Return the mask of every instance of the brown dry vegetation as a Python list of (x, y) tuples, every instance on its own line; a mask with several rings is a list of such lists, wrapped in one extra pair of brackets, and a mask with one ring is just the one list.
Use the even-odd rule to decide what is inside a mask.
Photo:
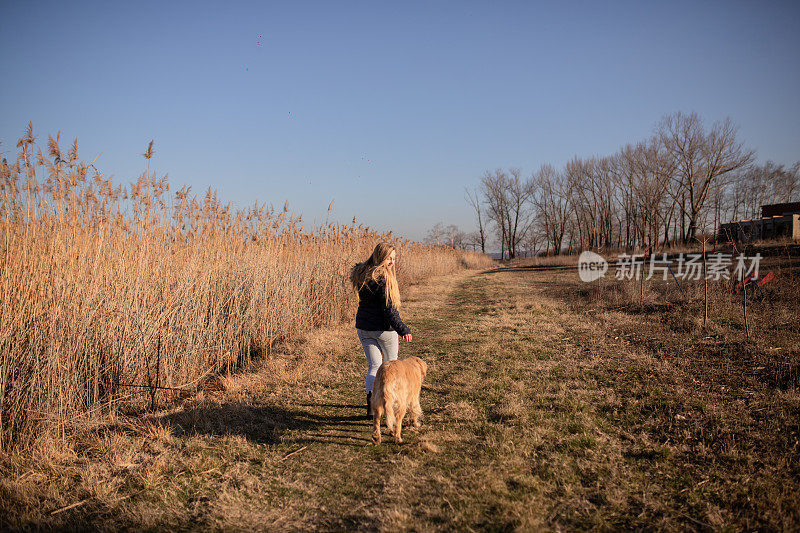
[[(706, 299), (703, 281), (681, 281), (683, 293), (672, 278), (664, 280), (659, 276), (644, 281), (611, 279), (593, 283), (560, 287), (559, 293), (562, 298), (587, 314), (620, 324), (620, 330), (613, 335), (635, 339), (661, 354), (681, 355), (690, 366), (701, 360), (701, 366), (707, 370), (714, 366), (731, 381), (741, 384), (749, 378), (783, 390), (796, 390), (800, 385), (800, 271), (797, 262), (797, 246), (783, 246), (759, 249), (772, 254), (761, 260), (760, 275), (773, 274), (775, 278), (760, 289), (749, 283), (746, 294), (747, 328), (742, 290), (734, 290), (735, 280), (708, 281), (708, 317), (704, 327), (703, 320)], [(752, 256), (759, 248), (748, 249), (745, 256)], [(793, 250), (795, 255), (785, 254), (780, 250)]]
[(65, 154), (57, 138), (48, 137), (46, 153), (39, 149), (31, 125), (19, 142), (17, 160), (0, 164), (0, 449), (26, 448), (37, 438), (66, 435), (111, 414), (118, 407), (146, 406), (152, 409), (175, 394), (189, 394), (214, 375), (244, 367), (254, 358), (268, 358), (279, 348), (295, 342), (315, 328), (336, 324), (351, 317), (355, 298), (347, 282), (348, 267), (367, 256), (378, 241), (389, 240), (398, 246), (401, 284), (405, 286), (428, 277), (488, 263), (488, 257), (437, 247), (422, 246), (356, 225), (327, 224), (307, 231), (288, 210), (257, 204), (243, 211), (221, 203), (210, 189), (200, 200), (185, 188), (170, 196), (167, 180), (149, 172), (152, 142), (144, 154), (148, 168), (135, 183), (124, 189), (79, 158), (76, 141)]
[[(414, 341), (401, 347), (401, 356), (418, 355), (429, 364), (422, 396), (424, 427), (406, 434), (404, 444), (371, 445), (369, 421), (362, 418), (364, 357), (350, 324), (323, 328), (295, 353), (274, 354), (253, 372), (219, 379), (217, 387), (186, 400), (183, 405), (142, 416), (118, 415), (107, 423), (85, 428), (61, 449), (46, 448), (27, 460), (8, 458), (2, 463), (0, 505), (5, 527), (58, 527), (287, 530), (542, 530), (607, 529), (712, 530), (796, 530), (800, 525), (800, 397), (796, 382), (769, 380), (752, 359), (736, 359), (736, 353), (768, 353), (767, 348), (785, 346), (784, 362), (798, 357), (798, 345), (771, 344), (790, 334), (789, 325), (776, 319), (777, 333), (744, 342), (736, 326), (722, 322), (722, 302), (712, 305), (718, 330), (709, 336), (697, 322), (697, 299), (670, 311), (659, 309), (659, 287), (648, 287), (646, 308), (639, 307), (637, 292), (608, 280), (597, 297), (598, 287), (580, 283), (575, 272), (540, 272), (513, 269), (476, 274), (464, 271), (431, 279), (406, 289), (404, 316), (414, 330)], [(742, 352), (710, 354), (709, 346), (739, 346)], [(767, 315), (755, 302), (753, 317)], [(772, 298), (785, 300), (776, 285)]]

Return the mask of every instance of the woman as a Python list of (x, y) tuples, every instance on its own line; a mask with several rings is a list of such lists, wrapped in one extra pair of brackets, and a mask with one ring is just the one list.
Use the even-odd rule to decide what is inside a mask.
[(350, 279), (359, 296), (359, 304), (356, 316), (357, 333), (366, 355), (368, 366), (366, 377), (367, 407), (367, 416), (372, 416), (370, 402), (373, 383), (378, 369), (384, 361), (397, 360), (399, 345), (398, 334), (406, 341), (412, 341), (411, 331), (401, 319), (398, 312), (400, 305), (399, 290), (395, 272), (396, 251), (394, 247), (387, 243), (380, 243), (375, 248), (369, 259), (365, 262), (356, 264), (351, 271)]

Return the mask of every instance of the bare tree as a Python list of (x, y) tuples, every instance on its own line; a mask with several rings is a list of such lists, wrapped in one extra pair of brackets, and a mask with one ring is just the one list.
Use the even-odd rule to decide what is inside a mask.
[(467, 244), (468, 236), (460, 230), (458, 226), (453, 224), (446, 226), (441, 222), (437, 222), (428, 232), (424, 240), (428, 243), (436, 245), (444, 245), (456, 248), (464, 249)]
[(445, 238), (446, 231), (444, 226), (442, 222), (438, 222), (429, 230), (427, 235), (424, 241), (432, 244), (441, 245)]
[(510, 168), (507, 173), (498, 168), (493, 173), (486, 171), (481, 181), (481, 191), (485, 200), (487, 219), (495, 223), (501, 246), (501, 256), (505, 258), (506, 250), (510, 259), (516, 257), (519, 243), (524, 232), (530, 222), (529, 201), (533, 190), (530, 180), (524, 182), (521, 178), (521, 170), (517, 168)]
[(483, 210), (477, 190), (471, 191), (465, 187), (465, 193), (468, 201), (475, 211), (478, 224), (478, 229), (477, 236), (479, 237), (478, 242), (481, 248), (481, 252), (485, 254), (485, 248), (486, 238), (483, 219)]
[(485, 250), (489, 227), (496, 231), (502, 257), (515, 257), (523, 248), (526, 252), (544, 247), (546, 253), (591, 248), (646, 248), (652, 250), (680, 239), (685, 241), (710, 238), (702, 234), (713, 226), (715, 235), (721, 221), (727, 216), (759, 216), (758, 209), (762, 204), (792, 201), (800, 194), (800, 162), (788, 167), (770, 162), (760, 165), (752, 164), (754, 152), (736, 140), (737, 129), (729, 119), (715, 123), (707, 130), (697, 114), (674, 113), (661, 119), (652, 138), (624, 147), (611, 157), (574, 157), (561, 171), (545, 164), (526, 181), (521, 180), (519, 169), (487, 171), (482, 177), (480, 188), (465, 193), (478, 218), (478, 235), (472, 240)]
[(594, 157), (584, 160), (575, 156), (566, 166), (566, 174), (569, 188), (574, 197), (574, 214), (579, 234), (581, 248), (596, 248), (614, 245), (613, 233), (615, 225), (614, 220), (619, 218), (615, 209), (615, 187), (612, 178), (612, 160), (608, 158), (600, 158)]
[[(470, 248), (475, 252), (481, 245), (481, 237), (478, 231), (474, 231), (464, 235), (464, 239), (463, 244), (464, 249)], [(481, 253), (485, 253), (483, 249)]]
[(633, 191), (637, 216), (639, 220), (639, 242), (643, 248), (654, 249), (658, 244), (660, 232), (667, 222), (668, 214), (668, 204), (674, 204), (674, 200), (669, 200), (668, 189), (674, 174), (674, 165), (672, 160), (660, 144), (654, 139), (648, 142), (640, 142), (633, 151), (633, 167), (635, 179), (631, 184)]
[(783, 202), (788, 202), (800, 199), (800, 161), (797, 161), (791, 168), (786, 171), (784, 178), (782, 178), (782, 189), (781, 187), (782, 197), (779, 199)]
[(546, 241), (547, 237), (542, 233), (539, 225), (535, 223), (537, 219), (533, 219), (521, 233), (519, 243), (521, 256), (526, 257), (535, 257), (538, 253)]
[(451, 224), (444, 228), (444, 233), (445, 243), (454, 248), (463, 248), (463, 243), (465, 239), (464, 233), (459, 229), (457, 225), (453, 225)]
[(612, 178), (618, 191), (614, 198), (618, 205), (625, 223), (619, 225), (619, 240), (623, 241), (623, 225), (624, 227), (624, 245), (626, 249), (632, 249), (636, 244), (637, 239), (638, 215), (636, 192), (637, 163), (641, 155), (640, 146), (626, 145), (620, 152), (613, 157), (612, 168)]
[(517, 256), (519, 242), (522, 236), (529, 224), (529, 215), (528, 204), (533, 192), (532, 180), (528, 180), (524, 182), (520, 179), (521, 174), (521, 170), (517, 168), (509, 168), (509, 177), (506, 182), (505, 193), (507, 197), (506, 205), (507, 209), (506, 213), (508, 230), (507, 235), (508, 240), (507, 245), (509, 252), (509, 257), (513, 258)]
[(562, 249), (564, 237), (568, 226), (570, 203), (568, 187), (564, 174), (559, 172), (549, 164), (541, 166), (533, 178), (532, 195), (531, 200), (535, 210), (536, 224), (533, 226), (539, 228), (539, 234), (544, 236), (545, 241), (548, 245), (548, 250), (552, 247), (553, 255), (558, 255)]
[(501, 169), (496, 169), (493, 173), (486, 171), (481, 181), (481, 189), (486, 201), (487, 209), (487, 219), (495, 223), (498, 233), (499, 240), (501, 245), (501, 259), (505, 258), (508, 229), (507, 221), (508, 203), (506, 192), (508, 177)]
[(731, 174), (731, 178), (725, 182), (725, 187), (719, 200), (720, 206), (719, 219), (734, 220), (758, 218), (760, 214), (760, 206), (767, 204), (788, 202), (800, 200), (800, 162), (796, 163), (791, 167), (787, 168), (783, 165), (768, 161), (762, 165), (752, 164)]
[(684, 243), (696, 238), (698, 222), (706, 205), (706, 201), (715, 179), (743, 167), (752, 161), (754, 152), (744, 148), (742, 143), (736, 141), (737, 129), (729, 119), (719, 122), (715, 122), (710, 131), (706, 134), (700, 117), (694, 112), (688, 115), (678, 112), (662, 118), (658, 128), (658, 135), (664, 147), (672, 158), (676, 167), (675, 179), (677, 186), (672, 192), (689, 226), (682, 229)]

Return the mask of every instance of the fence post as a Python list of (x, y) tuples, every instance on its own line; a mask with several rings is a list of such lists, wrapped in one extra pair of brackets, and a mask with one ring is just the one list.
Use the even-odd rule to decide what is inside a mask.
[[(643, 287), (644, 277), (643, 272), (640, 272), (640, 307), (644, 308), (643, 307)], [(644, 259), (643, 261), (643, 268), (644, 266)]]
[(644, 279), (645, 261), (644, 256), (643, 254), (642, 261), (642, 268), (640, 272), (639, 271), (640, 279), (640, 306), (643, 310), (644, 307), (643, 302), (643, 289)]
[(704, 305), (703, 326), (704, 330), (706, 328), (708, 313), (708, 281), (707, 277), (706, 254), (706, 241), (704, 238), (703, 243), (703, 266), (704, 288)]
[(743, 305), (744, 325), (745, 327), (746, 339), (749, 340), (749, 331), (747, 314), (746, 295), (746, 287), (745, 278), (742, 272), (740, 275), (742, 279), (742, 294), (743, 296), (742, 301)]

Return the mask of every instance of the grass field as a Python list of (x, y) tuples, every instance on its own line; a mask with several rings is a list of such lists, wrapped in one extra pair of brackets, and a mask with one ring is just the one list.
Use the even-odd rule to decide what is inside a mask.
[[(350, 323), (320, 330), (294, 353), (275, 354), (249, 373), (225, 377), (175, 408), (155, 413), (129, 412), (70, 437), (68, 447), (46, 449), (30, 458), (3, 457), (0, 481), (0, 515), (3, 528), (54, 527), (299, 530), (303, 529), (470, 530), (540, 529), (793, 530), (800, 528), (800, 395), (791, 374), (778, 381), (751, 359), (723, 357), (730, 352), (708, 346), (751, 344), (757, 353), (769, 353), (770, 339), (742, 341), (736, 334), (701, 332), (689, 312), (640, 310), (601, 299), (572, 272), (507, 271), (488, 273), (466, 271), (430, 279), (406, 290), (404, 316), (414, 331), (414, 341), (401, 345), (401, 356), (419, 355), (430, 365), (421, 397), (425, 423), (419, 431), (404, 431), (404, 444), (371, 445), (369, 421), (362, 419), (364, 357)], [(783, 362), (798, 357), (798, 346), (777, 343)], [(648, 298), (658, 300), (655, 287)]]
[(285, 205), (282, 210), (258, 203), (243, 209), (222, 202), (211, 188), (198, 198), (187, 186), (171, 194), (168, 180), (149, 171), (152, 141), (144, 155), (148, 165), (137, 181), (124, 187), (105, 176), (91, 163), (81, 161), (76, 140), (65, 154), (57, 140), (49, 136), (44, 153), (30, 124), (19, 143), (16, 161), (0, 160), (0, 452), (26, 450), (42, 439), (63, 437), (82, 426), (95, 424), (117, 409), (140, 403), (154, 409), (169, 405), (171, 392), (193, 393), (212, 377), (246, 368), (253, 359), (272, 359), (273, 353), (301, 341), (308, 332), (349, 319), (357, 298), (347, 278), (354, 263), (365, 260), (379, 241), (391, 242), (397, 247), (399, 284), (404, 287), (432, 276), (493, 264), (487, 256), (440, 246), (428, 246), (374, 231), (353, 219), (349, 224), (328, 222), (309, 227)]

